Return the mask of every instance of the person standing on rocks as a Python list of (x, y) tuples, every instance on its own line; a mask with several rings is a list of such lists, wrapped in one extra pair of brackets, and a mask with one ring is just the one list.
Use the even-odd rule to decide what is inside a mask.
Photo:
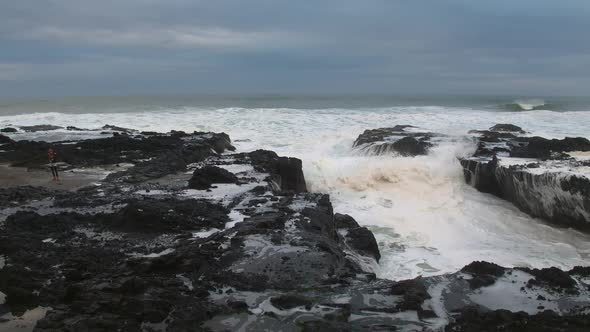
[(59, 182), (59, 176), (58, 169), (56, 163), (57, 153), (51, 148), (49, 148), (48, 152), (49, 166), (53, 177), (53, 181), (60, 183)]

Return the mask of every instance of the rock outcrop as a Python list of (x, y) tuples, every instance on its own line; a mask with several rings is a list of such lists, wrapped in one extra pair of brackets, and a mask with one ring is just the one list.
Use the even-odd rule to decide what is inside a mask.
[(18, 130), (14, 128), (10, 127), (8, 127), (0, 129), (0, 132), (5, 133), (16, 133)]
[(590, 178), (585, 170), (590, 164), (589, 160), (576, 158), (575, 151), (590, 151), (590, 141), (584, 138), (545, 139), (540, 137), (524, 137), (518, 135), (523, 131), (519, 128), (502, 126), (516, 131), (494, 131), (494, 126), (488, 131), (473, 131), (479, 134), (478, 147), (473, 157), (461, 159), (461, 164), (464, 168), (466, 181), (482, 192), (490, 193), (512, 202), (522, 210), (534, 216), (546, 219), (560, 225), (582, 229), (590, 229)]
[(397, 125), (390, 128), (383, 128), (366, 130), (357, 138), (353, 144), (353, 148), (357, 149), (364, 153), (372, 155), (395, 154), (403, 156), (410, 156), (425, 155), (433, 145), (431, 138), (442, 136), (439, 134), (418, 131), (416, 127), (409, 125)]
[(47, 131), (51, 131), (61, 129), (63, 129), (63, 127), (52, 125), (35, 125), (31, 126), (20, 126), (19, 128), (24, 131), (27, 132), (34, 132)]
[(8, 137), (0, 134), (0, 144), (5, 144), (14, 143), (14, 141)]

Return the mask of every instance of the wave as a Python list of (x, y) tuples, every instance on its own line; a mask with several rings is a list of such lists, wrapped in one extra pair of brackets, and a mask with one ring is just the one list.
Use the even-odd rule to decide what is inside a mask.
[(503, 104), (501, 108), (505, 110), (512, 111), (523, 111), (544, 110), (554, 110), (558, 108), (558, 105), (550, 103), (548, 103), (541, 99), (529, 99), (527, 100), (516, 100), (510, 103)]

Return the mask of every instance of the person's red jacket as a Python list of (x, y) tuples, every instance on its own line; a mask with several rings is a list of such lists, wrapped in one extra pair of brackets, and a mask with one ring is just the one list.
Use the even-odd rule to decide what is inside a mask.
[(55, 151), (51, 148), (49, 148), (48, 153), (49, 162), (54, 162), (56, 157), (56, 155)]

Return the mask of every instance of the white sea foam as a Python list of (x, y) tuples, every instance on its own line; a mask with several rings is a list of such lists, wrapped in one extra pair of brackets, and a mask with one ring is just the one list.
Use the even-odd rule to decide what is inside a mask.
[[(370, 226), (380, 243), (382, 258), (377, 272), (380, 277), (403, 278), (452, 272), (474, 260), (487, 260), (506, 266), (520, 265), (538, 267), (556, 266), (564, 268), (587, 264), (590, 257), (590, 237), (571, 230), (551, 227), (521, 212), (511, 204), (490, 195), (480, 193), (464, 183), (462, 170), (455, 157), (471, 152), (474, 147), (462, 141), (444, 143), (426, 156), (411, 158), (372, 157), (355, 155), (350, 148), (354, 139), (366, 129), (408, 124), (449, 135), (462, 135), (471, 129), (486, 129), (497, 123), (511, 123), (522, 127), (533, 135), (555, 138), (570, 136), (589, 137), (590, 112), (557, 112), (540, 110), (533, 112), (495, 112), (466, 108), (430, 107), (399, 107), (372, 109), (253, 109), (235, 108), (213, 109), (182, 108), (139, 112), (71, 114), (46, 113), (0, 116), (0, 126), (17, 125), (51, 124), (96, 129), (107, 123), (147, 131), (223, 131), (229, 134), (240, 152), (262, 148), (302, 159), (307, 182), (311, 190), (330, 194), (336, 212), (348, 213), (364, 225)], [(24, 139), (33, 134), (38, 140), (43, 133), (27, 134), (12, 135), (16, 139)], [(218, 185), (217, 193), (220, 199), (226, 196), (225, 187)]]

